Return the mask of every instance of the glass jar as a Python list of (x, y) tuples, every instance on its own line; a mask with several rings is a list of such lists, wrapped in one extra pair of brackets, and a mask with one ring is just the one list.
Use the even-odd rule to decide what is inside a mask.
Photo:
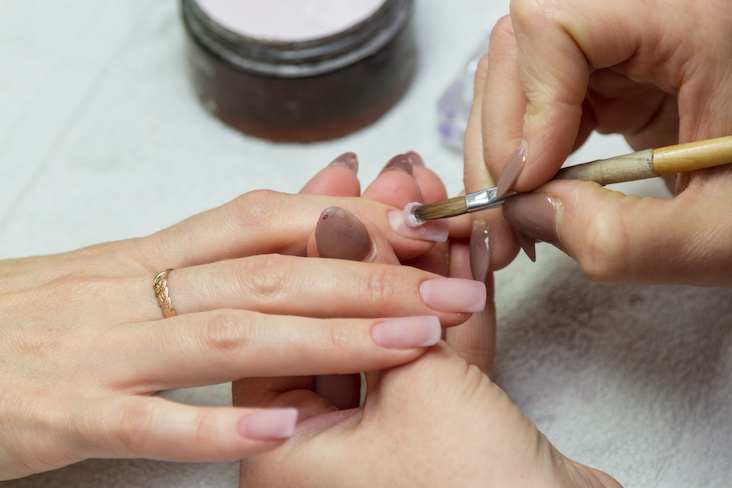
[(204, 106), (224, 122), (243, 132), (271, 140), (301, 142), (324, 140), (344, 135), (374, 122), (401, 98), (410, 84), (416, 68), (416, 49), (411, 20), (414, 8), (413, 0), (251, 0), (182, 0), (182, 13), (187, 33), (189, 66), (195, 91)]

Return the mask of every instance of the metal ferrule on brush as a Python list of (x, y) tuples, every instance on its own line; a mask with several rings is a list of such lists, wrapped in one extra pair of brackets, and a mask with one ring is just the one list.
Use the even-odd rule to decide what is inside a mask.
[(486, 189), (465, 195), (465, 203), (467, 208), (467, 212), (473, 212), (497, 207), (501, 206), (506, 199), (511, 195), (498, 199), (497, 196), (497, 187)]
[(456, 197), (428, 204), (418, 205), (412, 209), (412, 214), (418, 219), (424, 221), (458, 216), (467, 213), (498, 207), (509, 197), (515, 194), (515, 193), (502, 198), (497, 198), (497, 188), (493, 187), (468, 194), (462, 197)]

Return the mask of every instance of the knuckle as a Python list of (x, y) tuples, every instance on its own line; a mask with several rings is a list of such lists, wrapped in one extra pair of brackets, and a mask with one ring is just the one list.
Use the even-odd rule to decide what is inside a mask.
[(278, 254), (263, 254), (239, 260), (237, 264), (238, 268), (236, 274), (239, 278), (239, 290), (244, 290), (246, 296), (272, 301), (276, 301), (281, 297), (282, 293), (288, 282), (287, 270), (291, 268), (291, 264), (288, 264), (289, 258)]
[(248, 227), (266, 225), (274, 213), (283, 194), (272, 190), (254, 190), (238, 197), (231, 202), (232, 208), (238, 220), (246, 222)]
[(214, 411), (207, 409), (199, 409), (193, 419), (191, 426), (191, 444), (195, 446), (198, 451), (200, 456), (207, 458), (216, 458), (219, 450), (217, 447), (219, 436), (216, 435), (217, 431), (217, 417)]
[(343, 353), (352, 349), (351, 344), (352, 342), (350, 336), (346, 333), (346, 329), (340, 321), (332, 321), (328, 327), (327, 326), (323, 347), (335, 353)]
[(148, 402), (129, 402), (120, 413), (120, 417), (110, 430), (112, 434), (109, 440), (110, 446), (108, 446), (109, 450), (113, 452), (123, 452), (131, 454), (144, 456), (145, 453), (149, 451), (150, 442), (153, 436), (153, 427), (155, 424), (154, 414)]
[(559, 7), (555, 0), (513, 0), (510, 7), (512, 22), (526, 26), (532, 26), (539, 22), (545, 25), (547, 20), (555, 17)]
[(367, 310), (373, 315), (382, 315), (390, 312), (393, 308), (400, 282), (399, 269), (393, 266), (383, 265), (381, 266), (372, 266), (368, 276), (363, 283), (363, 291), (360, 296), (365, 297)]
[(628, 274), (631, 264), (627, 226), (622, 216), (623, 212), (598, 212), (590, 221), (583, 236), (582, 243), (575, 257), (585, 274), (594, 281), (607, 284), (617, 283)]
[[(72, 433), (65, 422), (68, 414), (58, 409), (58, 404), (51, 404), (37, 394), (29, 398), (25, 397), (26, 392), (14, 392), (10, 388), (2, 393), (6, 400), (0, 407), (0, 418), (11, 421), (3, 424), (3, 429), (0, 429), (0, 440), (4, 441), (0, 451), (4, 455), (0, 457), (0, 468), (3, 474), (18, 478), (42, 471), (48, 471), (82, 460), (77, 444), (70, 445), (67, 440)], [(10, 432), (24, 432), (28, 438), (43, 438), (46, 442), (10, 442)]]
[(201, 335), (204, 346), (207, 351), (214, 352), (216, 356), (240, 352), (247, 342), (250, 324), (246, 314), (239, 314), (232, 310), (218, 310), (210, 314), (208, 320), (205, 324)]
[(479, 367), (473, 364), (467, 364), (465, 372), (464, 386), (467, 392), (467, 398), (474, 398), (483, 396), (483, 390), (487, 388), (492, 388), (493, 384), (489, 381), (487, 376), (481, 371)]

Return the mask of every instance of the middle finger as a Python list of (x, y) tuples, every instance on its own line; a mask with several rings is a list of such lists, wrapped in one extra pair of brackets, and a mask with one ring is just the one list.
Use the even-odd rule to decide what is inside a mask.
[[(446, 278), (418, 269), (387, 264), (364, 263), (333, 259), (317, 260), (276, 254), (249, 257), (174, 270), (168, 276), (169, 295), (177, 314), (183, 314), (225, 309), (240, 309), (272, 314), (312, 317), (370, 317), (416, 315), (436, 315), (445, 326), (462, 323), (482, 299), (484, 291), (479, 283), (468, 280)], [(137, 299), (129, 298), (118, 303), (124, 308), (132, 302), (146, 303), (147, 316), (144, 320), (163, 318), (151, 287), (152, 277), (141, 277), (136, 289)], [(441, 294), (455, 297), (451, 301), (439, 300)]]

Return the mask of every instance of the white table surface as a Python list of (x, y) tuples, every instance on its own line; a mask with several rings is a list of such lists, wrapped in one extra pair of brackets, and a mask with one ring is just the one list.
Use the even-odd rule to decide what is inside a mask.
[[(461, 190), (461, 155), (441, 144), (436, 134), (436, 102), (460, 65), (508, 7), (507, 0), (419, 0), (415, 18), (420, 49), (420, 71), (406, 98), (374, 125), (338, 140), (306, 145), (271, 143), (245, 136), (226, 127), (200, 108), (187, 80), (178, 2), (171, 0), (109, 0), (94, 2), (75, 0), (0, 0), (0, 258), (60, 252), (103, 241), (146, 235), (257, 187), (294, 192), (313, 174), (342, 152), (355, 151), (360, 158), (362, 182), (370, 182), (393, 154), (415, 149), (443, 177), (452, 195)], [(522, 256), (495, 276), (499, 326), (495, 379), (562, 452), (576, 460), (604, 469), (627, 486), (728, 486), (732, 473), (732, 358), (731, 349), (732, 297), (728, 290), (681, 287), (609, 287), (589, 282), (570, 259), (549, 245), (539, 245), (536, 265)], [(18, 488), (80, 487), (237, 487), (237, 463), (181, 464), (132, 460), (90, 460), (58, 471), (9, 482), (0, 482), (0, 486)], [(211, 387), (167, 392), (166, 397), (195, 404), (229, 405), (228, 384)], [(575, 158), (579, 161), (620, 154), (628, 149), (620, 138), (595, 137)], [(641, 194), (663, 194), (657, 181), (622, 188)]]

